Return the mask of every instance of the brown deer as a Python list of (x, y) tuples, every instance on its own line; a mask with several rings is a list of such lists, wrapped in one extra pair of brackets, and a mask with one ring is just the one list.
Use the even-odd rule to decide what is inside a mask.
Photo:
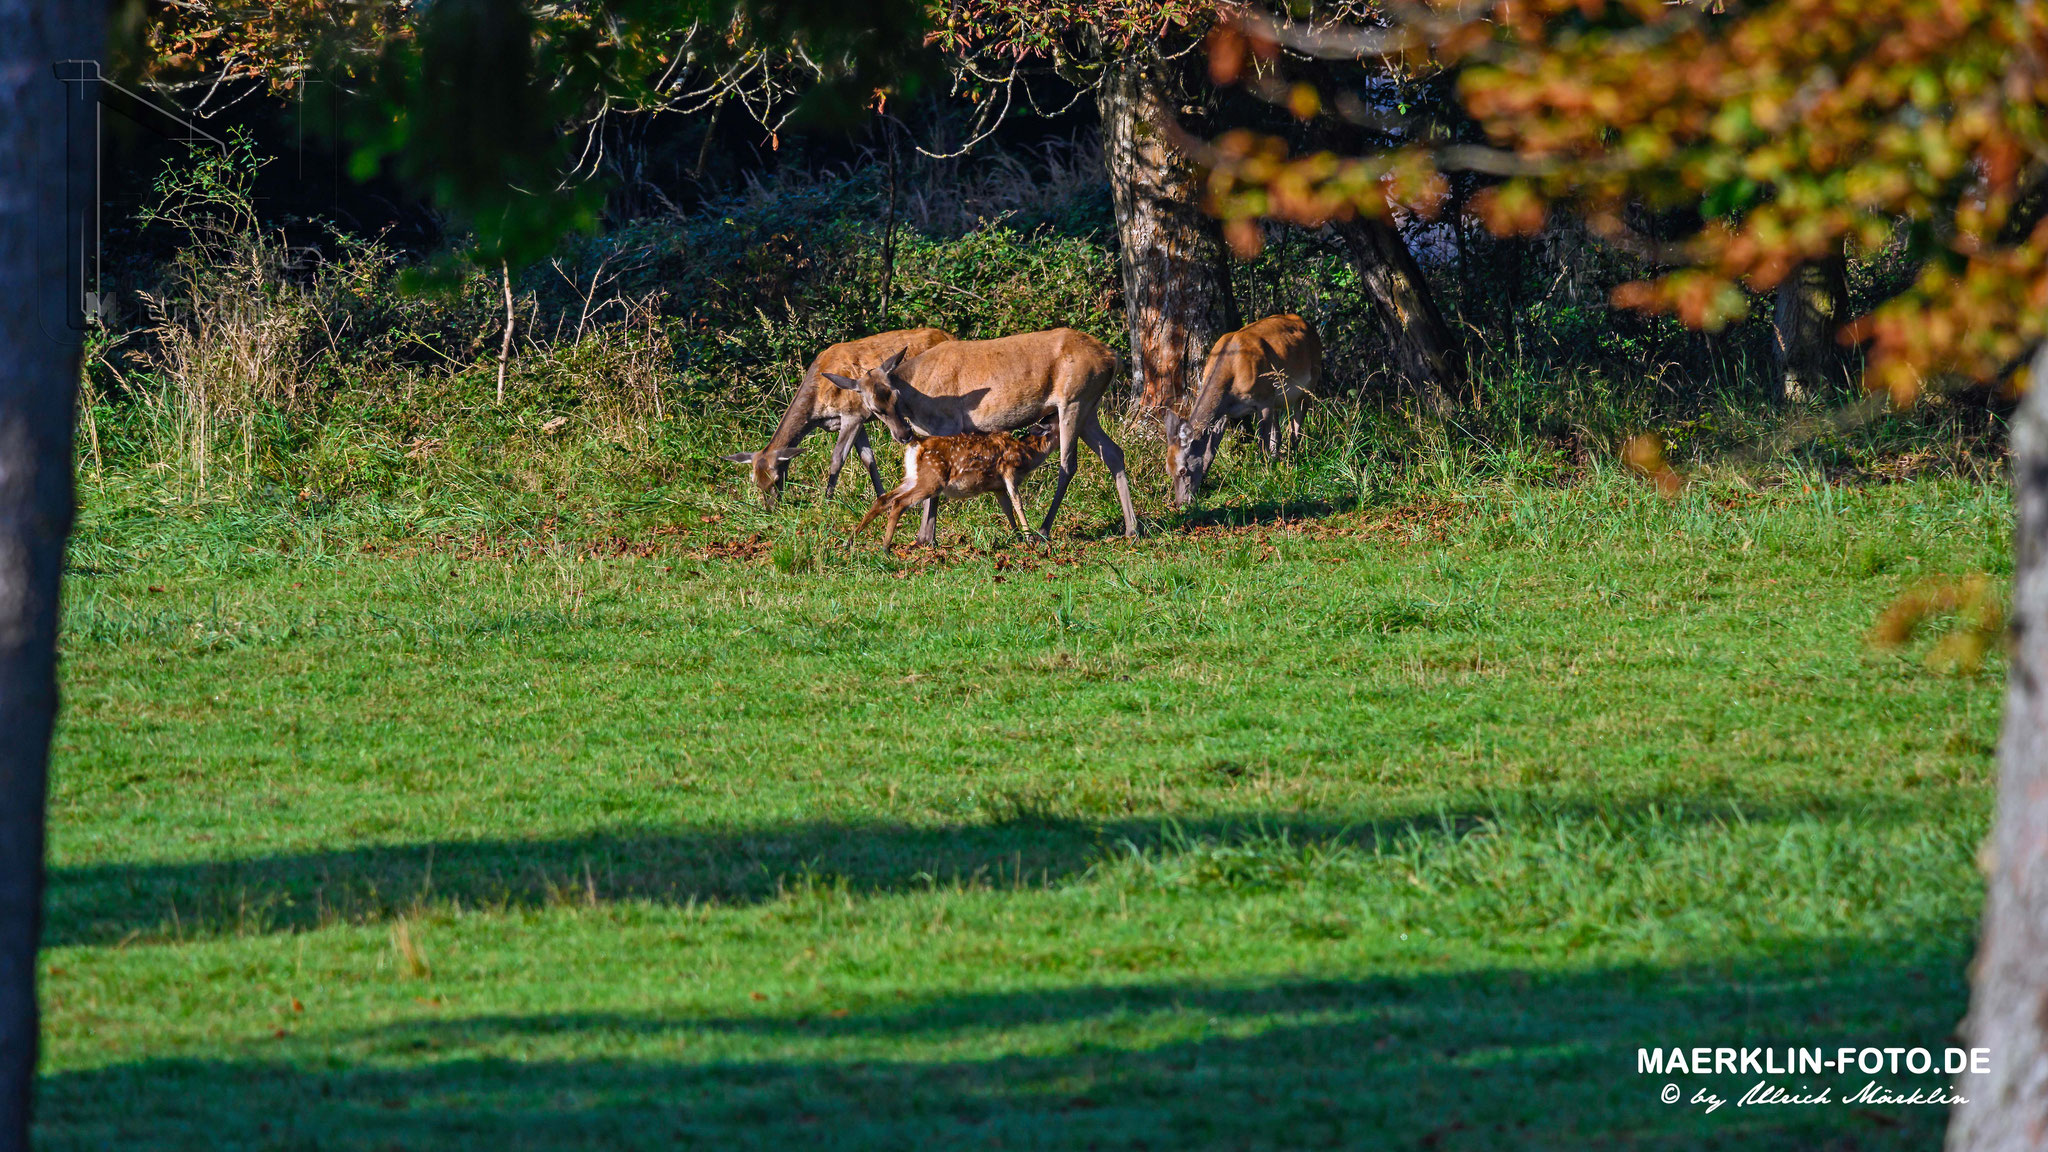
[(823, 373), (863, 374), (892, 354), (904, 352), (914, 355), (953, 337), (948, 333), (931, 327), (882, 333), (829, 346), (811, 362), (767, 447), (758, 452), (729, 454), (724, 459), (749, 465), (754, 482), (768, 511), (776, 507), (786, 481), (790, 459), (800, 452), (800, 443), (813, 431), (822, 427), (834, 431), (838, 436), (826, 471), (825, 496), (829, 502), (850, 450), (856, 452), (868, 471), (877, 496), (885, 490), (864, 426), (867, 416), (858, 398), (821, 381)]
[(856, 538), (879, 513), (889, 512), (882, 549), (889, 550), (902, 513), (907, 507), (944, 497), (959, 499), (992, 492), (1013, 528), (1021, 534), (1027, 531), (1022, 517), (1024, 506), (1018, 483), (1047, 459), (1055, 440), (1049, 421), (1020, 438), (1004, 433), (970, 433), (928, 438), (906, 447), (904, 454), (904, 479), (898, 487), (878, 497), (851, 535)]
[(1212, 463), (1227, 425), (1257, 420), (1261, 444), (1270, 457), (1281, 453), (1280, 417), (1285, 415), (1289, 450), (1299, 445), (1302, 413), (1321, 383), (1323, 357), (1319, 339), (1313, 328), (1299, 315), (1284, 314), (1268, 317), (1217, 339), (1205, 363), (1202, 383), (1185, 419), (1169, 408), (1164, 419), (1167, 447), (1167, 464), (1176, 504), (1182, 507), (1192, 504)]
[[(857, 395), (870, 417), (880, 420), (900, 443), (909, 444), (919, 438), (1026, 428), (1050, 416), (1058, 422), (1060, 470), (1058, 482), (1039, 532), (1047, 536), (1078, 464), (1078, 445), (1085, 442), (1111, 472), (1121, 504), (1126, 537), (1140, 534), (1122, 451), (1101, 428), (1096, 410), (1117, 368), (1114, 354), (1097, 339), (1075, 330), (1062, 328), (995, 339), (945, 342), (907, 359), (894, 355), (858, 378), (826, 372), (825, 379)], [(936, 500), (927, 500), (917, 542), (936, 544)]]

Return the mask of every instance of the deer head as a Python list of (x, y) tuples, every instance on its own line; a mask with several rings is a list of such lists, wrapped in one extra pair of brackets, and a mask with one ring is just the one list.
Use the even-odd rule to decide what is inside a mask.
[(777, 505), (779, 492), (787, 475), (790, 460), (802, 451), (801, 447), (791, 447), (776, 451), (764, 450), (752, 453), (734, 453), (723, 456), (724, 460), (749, 465), (751, 478), (761, 494), (766, 510), (773, 511)]
[(1057, 416), (1049, 416), (1019, 433), (1018, 440), (1027, 457), (1027, 470), (1037, 468), (1059, 445)]
[(835, 386), (859, 393), (864, 411), (869, 417), (880, 421), (898, 442), (907, 445), (915, 442), (917, 437), (899, 411), (898, 386), (891, 375), (904, 359), (906, 350), (899, 351), (862, 376), (858, 380), (832, 373), (824, 373), (824, 378)]
[(1173, 499), (1177, 506), (1185, 508), (1194, 502), (1208, 470), (1214, 459), (1220, 437), (1220, 429), (1199, 436), (1193, 424), (1169, 408), (1165, 413), (1163, 427), (1166, 443), (1167, 469), (1173, 483)]

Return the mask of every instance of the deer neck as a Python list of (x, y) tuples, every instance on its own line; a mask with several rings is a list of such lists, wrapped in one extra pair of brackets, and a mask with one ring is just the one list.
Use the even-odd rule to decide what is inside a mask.
[(915, 384), (899, 375), (891, 380), (895, 388), (896, 405), (895, 413), (921, 437), (951, 436), (976, 429), (961, 421), (953, 405), (949, 405), (919, 390)]
[(1202, 384), (1189, 411), (1187, 422), (1192, 427), (1198, 438), (1210, 431), (1212, 426), (1224, 413), (1228, 396), (1235, 383), (1244, 353), (1234, 346), (1214, 354), (1205, 369)]
[(791, 447), (802, 440), (806, 433), (828, 413), (822, 410), (819, 381), (814, 374), (806, 373), (776, 429), (765, 451), (771, 459), (778, 450)]

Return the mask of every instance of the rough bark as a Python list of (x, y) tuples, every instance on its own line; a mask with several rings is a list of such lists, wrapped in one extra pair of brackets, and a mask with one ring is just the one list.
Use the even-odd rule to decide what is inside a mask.
[(91, 87), (60, 84), (52, 70), (58, 60), (97, 57), (102, 4), (70, 0), (0, 0), (0, 590), (0, 1152), (26, 1149), (37, 1052), (36, 953), (41, 930), (47, 753), (56, 709), (55, 650), (60, 572), (72, 514), (71, 443), (78, 346), (69, 322), (78, 304), (66, 293), (66, 177), (82, 195), (92, 196), (90, 150), (67, 172), (65, 100), (96, 97)]
[(1777, 291), (1774, 318), (1774, 336), (1780, 397), (1786, 403), (1806, 403), (1817, 397), (1831, 382), (1841, 380), (1845, 362), (1836, 336), (1846, 317), (1846, 261), (1840, 252), (1826, 259), (1802, 263), (1781, 283)]
[(1957, 1089), (1969, 1102), (1954, 1109), (1946, 1143), (1950, 1152), (2031, 1152), (2048, 1146), (2048, 346), (2035, 356), (2031, 371), (2034, 384), (2015, 415), (2011, 435), (2015, 514), (2015, 563), (2005, 715), (1999, 748), (2000, 776), (1994, 827), (1981, 859), (1987, 875), (1987, 899), (1973, 972), (1970, 1010), (1960, 1030), (1972, 1047), (1989, 1049), (1988, 1073), (1962, 1077)]
[(1394, 226), (1380, 219), (1362, 218), (1333, 225), (1385, 328), (1398, 372), (1423, 406), (1440, 417), (1449, 415), (1462, 403), (1465, 390), (1465, 359), (1460, 342), (1442, 314), (1411, 250)]
[(1133, 390), (1139, 408), (1157, 410), (1180, 402), (1213, 340), (1238, 325), (1218, 222), (1203, 211), (1200, 178), (1192, 162), (1172, 145), (1165, 130), (1172, 114), (1175, 80), (1164, 65), (1142, 54), (1108, 62), (1097, 90), (1105, 153), (1120, 241), (1122, 278), (1131, 337)]

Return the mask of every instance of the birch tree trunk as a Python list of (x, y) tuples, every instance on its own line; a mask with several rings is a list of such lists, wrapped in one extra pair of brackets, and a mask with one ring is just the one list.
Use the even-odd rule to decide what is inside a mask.
[[(73, 510), (71, 439), (78, 351), (67, 321), (77, 302), (66, 291), (66, 99), (97, 98), (88, 86), (60, 84), (52, 68), (60, 60), (98, 57), (103, 4), (74, 0), (0, 0), (0, 1152), (27, 1149), (38, 1042), (36, 971), (42, 904), (47, 753), (56, 709), (55, 652), (60, 572)], [(93, 195), (89, 154), (70, 182), (81, 194)]]
[(1846, 260), (1839, 252), (1830, 258), (1800, 264), (1778, 287), (1774, 312), (1774, 337), (1780, 398), (1787, 403), (1806, 403), (1818, 396), (1829, 382), (1841, 376), (1843, 360), (1836, 336), (1846, 316)]
[(1955, 1106), (1947, 1138), (1949, 1152), (2031, 1152), (2048, 1146), (2048, 345), (2031, 363), (2032, 385), (2014, 417), (2011, 438), (2016, 522), (2010, 658), (2003, 728), (1999, 746), (2000, 777), (1993, 831), (1981, 859), (1987, 874), (1987, 899), (1972, 976), (1971, 1004), (1961, 1031), (1971, 1047), (1989, 1049), (1989, 1073), (1962, 1077), (1957, 1090), (1970, 1102)]
[(1196, 167), (1172, 145), (1163, 129), (1172, 115), (1174, 84), (1163, 66), (1143, 54), (1108, 61), (1096, 91), (1120, 243), (1122, 279), (1131, 338), (1134, 398), (1141, 409), (1156, 410), (1178, 403), (1217, 336), (1238, 326), (1219, 224), (1202, 209), (1202, 190)]
[(1448, 416), (1462, 403), (1465, 381), (1465, 363), (1461, 343), (1444, 318), (1411, 250), (1392, 223), (1372, 218), (1361, 218), (1333, 224), (1383, 323), (1394, 355), (1396, 368), (1423, 406), (1438, 416)]

